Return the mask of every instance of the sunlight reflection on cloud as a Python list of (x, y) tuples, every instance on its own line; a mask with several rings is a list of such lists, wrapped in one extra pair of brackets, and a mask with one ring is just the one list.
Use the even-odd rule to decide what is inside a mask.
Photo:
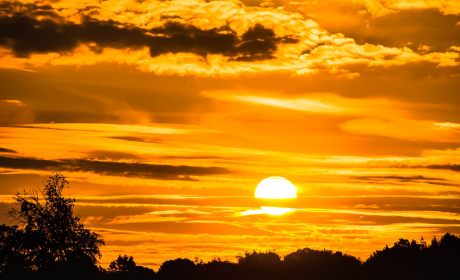
[(273, 207), (266, 207), (262, 206), (261, 209), (255, 210), (249, 210), (239, 213), (244, 216), (251, 215), (267, 214), (272, 215), (281, 215), (298, 210), (300, 209), (285, 208)]

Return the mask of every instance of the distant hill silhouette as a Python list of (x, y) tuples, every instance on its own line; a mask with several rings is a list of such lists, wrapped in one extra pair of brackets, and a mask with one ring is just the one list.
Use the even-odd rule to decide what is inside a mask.
[[(428, 245), (422, 237), (420, 241), (401, 239), (391, 247), (386, 247), (375, 252), (364, 262), (354, 256), (328, 250), (300, 249), (283, 257), (274, 252), (247, 252), (242, 256), (237, 256), (237, 262), (217, 259), (207, 262), (180, 258), (163, 262), (158, 271), (137, 265), (132, 256), (119, 256), (105, 269), (98, 265), (98, 260), (101, 256), (99, 249), (105, 243), (97, 234), (85, 229), (78, 216), (73, 215), (74, 199), (64, 198), (61, 193), (68, 183), (63, 175), (57, 174), (49, 178), (45, 188), (31, 194), (17, 194), (15, 198), (20, 207), (9, 212), (17, 225), (9, 226), (4, 224), (0, 226), (0, 279), (5, 280), (140, 280), (276, 280), (284, 279), (291, 280), (393, 280), (406, 279), (428, 280), (460, 279), (460, 237), (447, 233), (438, 240), (434, 237)], [(39, 199), (38, 193), (42, 194), (43, 201)]]

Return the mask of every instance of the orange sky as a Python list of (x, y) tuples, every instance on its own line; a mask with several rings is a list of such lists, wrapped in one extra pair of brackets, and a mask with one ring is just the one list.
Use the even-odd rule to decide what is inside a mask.
[[(104, 267), (119, 254), (132, 255), (138, 264), (156, 268), (164, 261), (179, 257), (200, 258), (206, 261), (216, 257), (233, 261), (247, 250), (275, 250), (282, 255), (304, 247), (339, 250), (365, 259), (374, 251), (401, 238), (438, 237), (446, 232), (460, 235), (460, 94), (460, 1), (437, 0), (213, 1), (186, 0), (170, 1), (65, 1), (0, 1), (0, 212), (6, 213), (13, 205), (12, 196), (16, 191), (38, 187), (54, 171), (64, 174), (71, 183), (67, 194), (77, 198), (76, 210), (86, 226), (103, 235), (106, 241), (101, 262)], [(283, 176), (298, 188), (297, 198), (281, 200), (255, 199), (254, 192), (259, 181), (270, 176)], [(261, 207), (279, 207), (292, 209), (287, 214), (275, 216), (261, 213)], [(0, 214), (0, 224), (10, 220)]]

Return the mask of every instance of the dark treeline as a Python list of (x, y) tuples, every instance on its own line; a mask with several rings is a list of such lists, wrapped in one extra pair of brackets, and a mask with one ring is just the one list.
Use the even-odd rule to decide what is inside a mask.
[(364, 262), (354, 256), (328, 250), (301, 249), (282, 257), (274, 252), (247, 252), (242, 256), (237, 256), (236, 262), (218, 259), (207, 262), (197, 259), (193, 261), (181, 258), (164, 262), (157, 271), (142, 266), (138, 266), (132, 256), (120, 256), (111, 262), (108, 269), (101, 268), (98, 260), (101, 256), (99, 247), (105, 244), (101, 237), (83, 226), (78, 215), (73, 215), (74, 199), (64, 198), (61, 193), (68, 183), (62, 175), (56, 174), (49, 179), (45, 188), (32, 193), (16, 194), (16, 199), (19, 209), (12, 209), (8, 214), (16, 222), (14, 226), (0, 225), (0, 279), (41, 280), (88, 280), (121, 280), (136, 279), (167, 280), (228, 280), (232, 279), (251, 280), (272, 280), (287, 279), (320, 280), (339, 279), (343, 280), (418, 279), (460, 279), (460, 237), (447, 233), (439, 240), (433, 238), (428, 245), (422, 237), (420, 241), (401, 239), (391, 247), (386, 247), (375, 252)]

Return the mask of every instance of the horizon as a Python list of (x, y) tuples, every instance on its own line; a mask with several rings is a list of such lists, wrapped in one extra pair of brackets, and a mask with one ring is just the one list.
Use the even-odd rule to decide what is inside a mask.
[[(0, 1), (0, 213), (5, 213), (14, 206), (13, 194), (38, 188), (54, 172), (63, 174), (70, 184), (63, 194), (76, 199), (75, 209), (85, 226), (105, 238), (100, 264), (106, 268), (119, 254), (133, 256), (137, 264), (157, 270), (164, 261), (178, 258), (201, 259), (206, 262), (218, 257), (232, 261), (245, 252), (273, 250), (282, 256), (305, 247), (338, 251), (366, 260), (374, 252), (403, 238), (413, 240), (439, 238), (447, 232), (460, 236), (460, 95), (460, 6), (453, 1), (361, 0), (290, 1), (282, 0), (208, 0), (44, 1)], [(0, 215), (0, 223), (10, 225), (10, 218)]]

